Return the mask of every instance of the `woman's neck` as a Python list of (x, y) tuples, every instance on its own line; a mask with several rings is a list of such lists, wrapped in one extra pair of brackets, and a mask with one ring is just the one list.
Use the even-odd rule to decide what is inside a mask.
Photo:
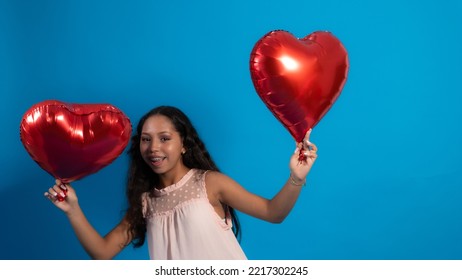
[(162, 174), (159, 174), (160, 182), (160, 186), (157, 188), (161, 189), (179, 182), (191, 169), (183, 165), (179, 165), (177, 168), (173, 169)]

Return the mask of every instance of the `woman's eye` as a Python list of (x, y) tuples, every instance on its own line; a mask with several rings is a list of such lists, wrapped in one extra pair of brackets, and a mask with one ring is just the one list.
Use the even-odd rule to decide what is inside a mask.
[(159, 139), (162, 141), (160, 142), (165, 142), (169, 140), (171, 140), (167, 137), (163, 137)]
[(146, 142), (150, 141), (150, 138), (142, 137), (141, 140), (142, 142)]

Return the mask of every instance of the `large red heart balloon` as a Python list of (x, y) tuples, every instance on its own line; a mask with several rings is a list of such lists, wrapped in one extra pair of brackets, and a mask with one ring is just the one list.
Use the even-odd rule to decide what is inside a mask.
[(329, 32), (317, 31), (301, 39), (295, 37), (287, 31), (277, 30), (268, 33), (256, 43), (251, 53), (250, 66), (251, 77), (255, 88), (259, 96), (274, 115), (289, 131), (298, 143), (302, 141), (306, 132), (317, 124), (331, 107), (338, 97), (346, 81), (349, 65), (347, 52), (341, 42)]
[(55, 178), (61, 179), (65, 183), (71, 182), (98, 171), (116, 159), (124, 150), (131, 136), (131, 123), (121, 110), (109, 104), (71, 104), (53, 100), (49, 100), (34, 105), (24, 114), (20, 126), (20, 138), (25, 148), (34, 161), (41, 167)]

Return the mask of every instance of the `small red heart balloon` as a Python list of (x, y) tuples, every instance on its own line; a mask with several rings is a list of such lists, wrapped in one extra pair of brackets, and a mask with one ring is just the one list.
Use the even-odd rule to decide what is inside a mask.
[(66, 184), (98, 171), (116, 159), (124, 150), (131, 136), (131, 123), (121, 110), (109, 104), (77, 104), (65, 103), (54, 100), (49, 100), (34, 105), (24, 114), (20, 126), (20, 138), (25, 148), (34, 161), (42, 168), (54, 177), (60, 179)]
[(267, 33), (256, 43), (251, 53), (250, 66), (251, 77), (257, 93), (276, 118), (287, 128), (296, 141), (302, 141), (307, 131), (316, 125), (331, 107), (338, 97), (346, 81), (349, 66), (347, 52), (341, 42), (329, 32), (321, 31), (315, 32), (301, 39), (295, 37), (287, 31), (278, 30)]

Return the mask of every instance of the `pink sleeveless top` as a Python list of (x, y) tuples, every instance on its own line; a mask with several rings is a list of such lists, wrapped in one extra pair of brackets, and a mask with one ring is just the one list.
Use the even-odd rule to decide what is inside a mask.
[(155, 188), (152, 196), (147, 193), (142, 194), (143, 214), (147, 223), (147, 239), (150, 259), (204, 260), (209, 259), (247, 259), (233, 233), (231, 220), (229, 216), (224, 220), (217, 214), (208, 199), (205, 187), (205, 181), (206, 171), (191, 169), (178, 183), (159, 190)]

